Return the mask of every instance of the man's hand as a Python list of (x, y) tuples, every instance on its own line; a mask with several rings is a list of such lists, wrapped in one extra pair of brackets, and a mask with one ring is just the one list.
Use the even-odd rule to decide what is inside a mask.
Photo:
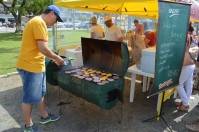
[(50, 51), (52, 50), (48, 48), (48, 42), (47, 41), (39, 40), (37, 42), (38, 49), (39, 47), (40, 52), (50, 59), (54, 61), (57, 65), (64, 65), (64, 59), (57, 55), (52, 51)]
[(57, 55), (57, 57), (53, 60), (58, 66), (63, 65), (64, 65), (64, 59)]

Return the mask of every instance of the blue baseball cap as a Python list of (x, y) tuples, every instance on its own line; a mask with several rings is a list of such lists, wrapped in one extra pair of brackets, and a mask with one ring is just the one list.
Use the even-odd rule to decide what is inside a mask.
[(58, 7), (54, 5), (50, 5), (50, 7), (49, 5), (47, 9), (54, 12), (57, 17), (57, 21), (59, 22), (63, 22), (63, 21), (60, 16), (61, 12), (59, 8)]

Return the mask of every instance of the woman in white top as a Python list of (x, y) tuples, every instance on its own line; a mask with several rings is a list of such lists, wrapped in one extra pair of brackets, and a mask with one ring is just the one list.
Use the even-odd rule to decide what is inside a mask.
[(104, 29), (102, 28), (103, 27), (98, 24), (97, 23), (97, 18), (94, 16), (93, 16), (90, 21), (91, 25), (91, 26), (90, 32), (91, 38), (98, 39), (103, 39), (105, 35), (104, 34)]

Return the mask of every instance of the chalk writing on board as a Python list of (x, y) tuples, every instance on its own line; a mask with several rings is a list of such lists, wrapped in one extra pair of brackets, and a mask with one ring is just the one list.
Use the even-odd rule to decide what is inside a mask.
[(171, 32), (170, 34), (171, 38), (174, 38), (179, 39), (183, 38), (184, 34), (175, 32)]
[(159, 60), (160, 59), (161, 60), (168, 59), (174, 56), (173, 53), (168, 53), (164, 54), (160, 54)]
[(176, 70), (169, 70), (168, 73), (168, 77), (178, 76), (178, 73), (181, 71), (178, 69), (174, 69)]
[(171, 25), (170, 23), (164, 23), (163, 26), (163, 28), (168, 29), (172, 29), (177, 27), (177, 25), (175, 24)]
[(169, 69), (170, 67), (168, 64), (167, 66), (163, 66), (159, 68), (157, 72), (160, 74), (160, 73)]
[(167, 54), (160, 54), (159, 58), (160, 60), (164, 60), (168, 58), (169, 54), (170, 53), (165, 53)]
[(165, 65), (166, 64), (166, 60), (161, 60), (163, 61), (160, 61), (159, 65)]
[(161, 49), (160, 54), (165, 54), (170, 52), (172, 50), (169, 49), (165, 49), (167, 50), (162, 50)]
[(170, 19), (171, 17), (180, 15), (180, 10), (178, 9), (170, 9), (168, 10), (169, 14)]
[(167, 49), (172, 46), (175, 46), (176, 43), (174, 42), (162, 42), (160, 46), (161, 50), (162, 48)]

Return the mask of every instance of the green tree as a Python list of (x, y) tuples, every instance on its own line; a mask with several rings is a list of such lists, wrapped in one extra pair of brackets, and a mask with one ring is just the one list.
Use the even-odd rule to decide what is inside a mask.
[(51, 0), (28, 0), (27, 5), (26, 3), (25, 8), (28, 14), (31, 15), (38, 15), (42, 13), (43, 9), (45, 9), (49, 4), (50, 6)]
[(46, 6), (50, 4), (51, 0), (11, 0), (3, 1), (5, 0), (0, 0), (0, 4), (2, 4), (4, 8), (5, 9), (12, 14), (15, 20), (16, 24), (16, 31), (14, 32), (17, 32), (21, 30), (21, 22), (22, 16), (31, 15), (37, 15), (41, 13)]

